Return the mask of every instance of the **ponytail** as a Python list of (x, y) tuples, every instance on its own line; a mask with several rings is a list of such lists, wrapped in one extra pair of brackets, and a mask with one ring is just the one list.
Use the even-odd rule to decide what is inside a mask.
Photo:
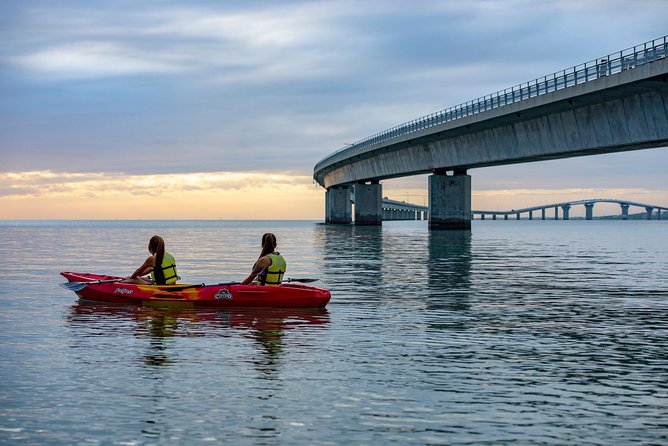
[(149, 240), (148, 251), (155, 255), (154, 277), (157, 284), (162, 284), (166, 283), (164, 272), (162, 268), (162, 264), (164, 257), (165, 249), (165, 245), (164, 240), (159, 236), (155, 235)]
[(259, 257), (262, 257), (273, 252), (277, 245), (277, 243), (275, 235), (271, 233), (265, 233), (262, 237), (262, 249), (261, 253)]

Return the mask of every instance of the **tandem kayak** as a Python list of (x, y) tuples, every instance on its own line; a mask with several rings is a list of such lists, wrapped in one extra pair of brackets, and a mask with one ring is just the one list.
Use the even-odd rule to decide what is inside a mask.
[(121, 283), (123, 277), (98, 274), (77, 272), (60, 272), (69, 281), (61, 284), (64, 288), (74, 291), (79, 298), (88, 301), (154, 306), (219, 307), (263, 307), (286, 308), (324, 308), (331, 299), (329, 290), (293, 283), (286, 283), (276, 286), (244, 285), (237, 282), (208, 284), (143, 285), (139, 284)]

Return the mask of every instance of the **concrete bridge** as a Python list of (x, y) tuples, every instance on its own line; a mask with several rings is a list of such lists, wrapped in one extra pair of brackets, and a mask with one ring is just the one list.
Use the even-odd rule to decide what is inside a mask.
[[(488, 216), (495, 221), (499, 216), (506, 220), (515, 215), (515, 219), (520, 220), (522, 215), (529, 220), (538, 219), (545, 220), (549, 218), (556, 220), (560, 218), (564, 220), (570, 220), (570, 209), (575, 206), (585, 206), (585, 220), (593, 220), (593, 211), (595, 203), (612, 203), (619, 204), (621, 209), (621, 220), (628, 220), (630, 207), (639, 207), (645, 211), (647, 220), (653, 220), (655, 213), (657, 220), (662, 220), (662, 213), (668, 212), (668, 207), (663, 206), (616, 199), (596, 198), (556, 203), (503, 211), (471, 210), (471, 219), (479, 218), (484, 221)], [(403, 220), (423, 220), (428, 218), (428, 207), (397, 200), (392, 200), (387, 197), (382, 197), (382, 221)]]
[(467, 171), (475, 168), (668, 146), (668, 35), (654, 40), (410, 121), (366, 138), (333, 153), (317, 163), (314, 169), (314, 179), (326, 189), (326, 221), (330, 223), (352, 223), (352, 214), (349, 194), (355, 195), (355, 224), (377, 225), (382, 223), (382, 179), (429, 173), (429, 229), (471, 229), (471, 177)]
[(621, 220), (628, 220), (629, 211), (629, 207), (634, 206), (639, 207), (644, 209), (646, 213), (646, 219), (651, 220), (655, 211), (657, 215), (657, 219), (661, 221), (662, 213), (668, 211), (668, 207), (614, 199), (586, 199), (531, 207), (520, 209), (515, 209), (508, 211), (472, 211), (472, 219), (476, 215), (483, 220), (490, 215), (495, 221), (500, 215), (507, 221), (510, 215), (514, 215), (518, 221), (524, 213), (529, 220), (534, 219), (534, 212), (540, 211), (540, 219), (545, 220), (547, 211), (554, 210), (552, 219), (559, 220), (559, 209), (561, 209), (561, 218), (568, 221), (570, 217), (570, 209), (574, 206), (581, 205), (585, 207), (585, 216), (586, 220), (593, 220), (593, 208), (596, 203), (615, 203), (621, 205)]
[(401, 201), (392, 200), (386, 197), (383, 197), (382, 202), (382, 220), (386, 221), (397, 220), (426, 220), (428, 217), (428, 207)]

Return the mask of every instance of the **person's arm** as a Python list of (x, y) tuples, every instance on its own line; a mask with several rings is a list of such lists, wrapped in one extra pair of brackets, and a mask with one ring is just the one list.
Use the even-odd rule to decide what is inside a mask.
[(264, 257), (259, 258), (255, 264), (251, 273), (247, 278), (242, 281), (242, 284), (246, 285), (251, 283), (255, 278), (258, 275), (264, 271), (271, 263), (271, 259), (266, 256), (262, 256)]
[(155, 263), (155, 259), (153, 256), (149, 256), (146, 260), (129, 278), (132, 279), (136, 279), (151, 272), (152, 268), (153, 268)]

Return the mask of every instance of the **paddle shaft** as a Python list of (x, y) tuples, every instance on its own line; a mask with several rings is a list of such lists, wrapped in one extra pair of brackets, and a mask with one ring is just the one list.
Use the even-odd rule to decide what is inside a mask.
[[(63, 287), (69, 290), (76, 292), (81, 290), (87, 286), (93, 284), (111, 283), (123, 281), (125, 279), (123, 278), (101, 280), (86, 282), (67, 282), (59, 284)], [(240, 282), (228, 282), (226, 283), (221, 283), (208, 285), (204, 283), (191, 285), (185, 285), (181, 287), (177, 285), (170, 285), (170, 290), (180, 290), (192, 288), (197, 288), (209, 286), (222, 286), (238, 284)], [(310, 283), (319, 280), (314, 278), (289, 278), (282, 281), (284, 283), (290, 283), (294, 282), (305, 283)]]
[[(170, 290), (180, 290), (192, 288), (197, 288), (211, 286), (216, 286), (237, 285), (241, 282), (225, 282), (227, 283), (207, 284), (203, 283), (199, 284), (187, 285), (180, 287), (177, 285), (170, 286)], [(316, 278), (289, 278), (282, 281), (282, 283), (289, 283), (293, 282), (308, 283), (314, 282), (320, 280)]]

